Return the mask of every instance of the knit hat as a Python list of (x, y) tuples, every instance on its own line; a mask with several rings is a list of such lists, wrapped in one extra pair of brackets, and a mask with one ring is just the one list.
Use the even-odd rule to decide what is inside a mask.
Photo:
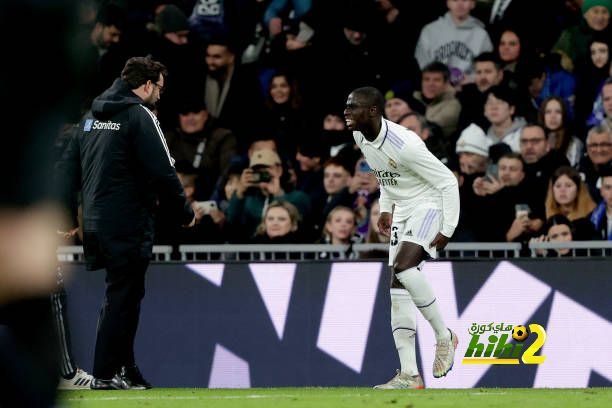
[(386, 102), (391, 99), (396, 98), (400, 99), (404, 101), (409, 105), (410, 109), (417, 112), (421, 114), (425, 114), (426, 107), (419, 101), (413, 97), (413, 93), (414, 89), (411, 82), (405, 81), (396, 84), (389, 90), (384, 94)]
[(175, 5), (170, 4), (165, 6), (161, 12), (155, 17), (155, 22), (161, 34), (170, 33), (182, 31), (191, 29), (190, 28), (188, 20), (184, 12), (180, 8)]
[(591, 8), (595, 6), (602, 6), (608, 9), (609, 12), (612, 16), (612, 0), (585, 0), (583, 4), (581, 9), (583, 14), (584, 14)]
[(467, 152), (477, 154), (485, 157), (489, 157), (489, 150), (490, 142), (487, 138), (484, 131), (476, 124), (472, 123), (462, 131), (456, 145), (456, 153)]

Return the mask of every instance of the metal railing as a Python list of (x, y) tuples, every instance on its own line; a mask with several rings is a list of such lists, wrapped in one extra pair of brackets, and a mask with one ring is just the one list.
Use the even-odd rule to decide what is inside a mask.
[[(83, 246), (60, 246), (57, 250), (57, 259), (61, 262), (85, 262)], [(153, 246), (153, 262), (159, 262), (170, 261), (173, 250), (172, 246), (164, 245)]]
[[(283, 260), (298, 261), (312, 260), (317, 261), (343, 260), (367, 258), (385, 260), (388, 253), (389, 243), (374, 244), (335, 245), (323, 244), (294, 244), (273, 245), (251, 244), (193, 245), (179, 245), (178, 250), (179, 259), (172, 258), (173, 246), (153, 246), (153, 262), (163, 262), (174, 261), (187, 262), (210, 261), (279, 261)], [(612, 256), (612, 241), (575, 241), (565, 243), (537, 242), (529, 243), (529, 256), (521, 252), (521, 243), (475, 243), (449, 243), (445, 249), (439, 252), (439, 259), (501, 259), (518, 258), (522, 256), (541, 257), (537, 250), (547, 250), (549, 254), (561, 256), (554, 249), (570, 248), (570, 257), (595, 257)], [(84, 262), (83, 246), (62, 246), (57, 249), (58, 260), (64, 262)]]
[(570, 249), (569, 256), (576, 257), (593, 257), (612, 256), (612, 241), (574, 241), (572, 242), (530, 242), (529, 247), (532, 257), (544, 256), (544, 254), (539, 254), (537, 250), (542, 250), (546, 252), (546, 254), (551, 254), (561, 257), (563, 255), (554, 249)]

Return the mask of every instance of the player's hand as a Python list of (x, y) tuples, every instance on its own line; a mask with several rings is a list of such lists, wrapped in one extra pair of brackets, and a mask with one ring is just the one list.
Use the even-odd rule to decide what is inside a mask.
[(450, 238), (445, 236), (439, 232), (431, 243), (430, 248), (435, 246), (437, 250), (441, 250), (445, 248)]
[(392, 222), (392, 214), (387, 212), (382, 212), (378, 221), (378, 226), (380, 233), (387, 237), (390, 237), (390, 230)]

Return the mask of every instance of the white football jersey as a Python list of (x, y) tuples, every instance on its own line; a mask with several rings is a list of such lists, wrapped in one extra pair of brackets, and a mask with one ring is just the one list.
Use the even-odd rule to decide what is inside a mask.
[(360, 131), (353, 131), (354, 139), (361, 150), (366, 160), (380, 184), (380, 212), (391, 212), (395, 203), (394, 211), (409, 214), (415, 207), (426, 206), (442, 210), (443, 220), (442, 234), (451, 238), (457, 225), (459, 216), (459, 193), (457, 180), (454, 174), (429, 151), (424, 143), (417, 134), (399, 125), (387, 120), (383, 119), (380, 132), (374, 141), (369, 142)]

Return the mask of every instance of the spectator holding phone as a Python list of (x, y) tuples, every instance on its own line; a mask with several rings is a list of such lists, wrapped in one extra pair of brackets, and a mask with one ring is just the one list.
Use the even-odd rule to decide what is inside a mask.
[[(290, 183), (285, 182), (284, 172), (279, 155), (271, 149), (261, 149), (253, 152), (250, 158), (249, 167), (243, 170), (236, 190), (232, 195), (227, 213), (227, 222), (234, 226), (241, 226), (242, 236), (248, 238), (254, 235), (256, 227), (260, 224), (267, 208), (273, 201), (280, 200), (288, 201), (296, 207), (301, 217), (307, 216), (312, 206), (309, 197), (303, 192), (292, 188)], [(237, 235), (229, 238), (230, 242), (239, 242), (245, 240)]]

